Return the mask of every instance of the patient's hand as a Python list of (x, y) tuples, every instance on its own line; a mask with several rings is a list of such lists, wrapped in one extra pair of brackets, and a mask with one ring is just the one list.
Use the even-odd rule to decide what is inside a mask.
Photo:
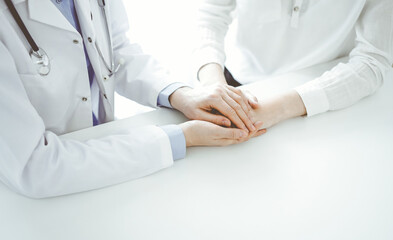
[(293, 117), (301, 116), (306, 114), (306, 110), (302, 100), (299, 95), (295, 90), (292, 90), (270, 98), (263, 99), (259, 99), (258, 106), (253, 109), (252, 113), (252, 117), (255, 121), (259, 121), (263, 122), (262, 128), (269, 128), (274, 125), (280, 122)]
[[(265, 133), (266, 131), (265, 129), (257, 130), (250, 132), (236, 128), (232, 128), (224, 127), (205, 121), (193, 120), (180, 124), (180, 126), (183, 131), (186, 141), (186, 147), (197, 146), (224, 146), (243, 142), (249, 140), (250, 138), (259, 136)], [(260, 122), (255, 122), (256, 128), (261, 129), (262, 123)]]

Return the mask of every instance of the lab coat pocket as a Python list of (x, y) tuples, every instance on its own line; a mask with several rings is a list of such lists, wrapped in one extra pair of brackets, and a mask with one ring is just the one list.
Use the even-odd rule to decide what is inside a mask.
[(259, 24), (263, 24), (275, 21), (281, 19), (281, 0), (238, 0), (237, 4), (238, 14), (243, 16), (247, 16), (246, 18), (251, 22)]

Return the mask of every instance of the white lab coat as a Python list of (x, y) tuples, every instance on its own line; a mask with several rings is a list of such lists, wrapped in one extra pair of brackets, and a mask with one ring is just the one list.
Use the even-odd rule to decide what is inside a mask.
[[(125, 33), (128, 29), (128, 22), (121, 0), (106, 1), (109, 15), (115, 59), (124, 58), (125, 62), (116, 75), (107, 80), (102, 77), (109, 73), (93, 44), (97, 41), (107, 61), (109, 61), (109, 50), (106, 27), (103, 14), (96, 1), (75, 0), (75, 4), (84, 39), (78, 33), (51, 1), (33, 0), (14, 0), (17, 10), (37, 44), (46, 51), (51, 61), (51, 73), (47, 76), (40, 76), (29, 56), (30, 46), (11, 15), (4, 2), (0, 0), (0, 97), (0, 175), (0, 180), (14, 190), (29, 197), (45, 197), (73, 193), (102, 187), (140, 177), (170, 166), (173, 162), (169, 138), (162, 129), (156, 126), (125, 130), (101, 139), (82, 142), (60, 139), (58, 135), (92, 126), (92, 108), (89, 83), (83, 44), (83, 39), (99, 86), (103, 118), (106, 122), (114, 120), (114, 90), (131, 99), (146, 105), (156, 106), (159, 92), (171, 83), (165, 70), (150, 56), (143, 53), (137, 45), (129, 43)], [(86, 40), (92, 38), (92, 43)]]

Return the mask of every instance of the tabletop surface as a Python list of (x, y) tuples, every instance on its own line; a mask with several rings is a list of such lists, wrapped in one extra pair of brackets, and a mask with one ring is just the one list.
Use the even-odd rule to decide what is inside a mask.
[[(0, 239), (8, 240), (19, 239), (39, 240), (120, 239), (178, 240), (209, 239), (336, 239), (393, 239), (393, 75), (391, 74), (382, 87), (373, 95), (362, 100), (352, 107), (307, 118), (301, 117), (289, 120), (273, 127), (264, 135), (241, 144), (227, 147), (197, 147), (188, 149), (186, 158), (175, 162), (172, 167), (146, 177), (114, 186), (88, 192), (48, 199), (34, 200), (15, 194), (0, 183)], [(180, 123), (186, 119), (175, 111), (161, 109), (66, 135), (62, 137), (83, 140), (107, 135), (119, 128), (152, 124)], [(331, 62), (293, 73), (270, 78), (244, 87), (261, 96), (270, 95), (293, 87), (310, 80), (334, 66), (337, 62)]]

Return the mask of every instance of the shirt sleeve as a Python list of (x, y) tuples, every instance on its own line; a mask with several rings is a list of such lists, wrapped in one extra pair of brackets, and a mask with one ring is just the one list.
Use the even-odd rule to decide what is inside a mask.
[(224, 40), (228, 30), (228, 28), (233, 19), (231, 14), (234, 10), (236, 6), (236, 0), (203, 0), (199, 9), (197, 18), (198, 44), (195, 49), (194, 52), (192, 71), (193, 77), (197, 78), (197, 75), (201, 67), (209, 63), (217, 63), (221, 65), (222, 69), (224, 69), (224, 64), (226, 57), (224, 47)]
[(172, 108), (172, 107), (169, 100), (170, 95), (178, 89), (182, 87), (189, 86), (183, 83), (177, 82), (169, 85), (160, 92), (157, 99), (157, 106), (167, 107), (168, 108)]
[(393, 64), (393, 14), (393, 2), (389, 0), (384, 0), (380, 1), (368, 1), (356, 25), (356, 45), (350, 54), (349, 62), (339, 64), (331, 70), (326, 72), (320, 77), (301, 86), (295, 88), (304, 102), (309, 117), (330, 110), (335, 110), (347, 107), (376, 91), (381, 86), (387, 75), (387, 72), (392, 70)]
[(185, 137), (181, 128), (177, 125), (164, 125), (166, 126), (161, 126), (161, 129), (167, 134), (169, 138), (172, 151), (173, 160), (178, 160), (184, 158), (186, 155), (186, 144)]

